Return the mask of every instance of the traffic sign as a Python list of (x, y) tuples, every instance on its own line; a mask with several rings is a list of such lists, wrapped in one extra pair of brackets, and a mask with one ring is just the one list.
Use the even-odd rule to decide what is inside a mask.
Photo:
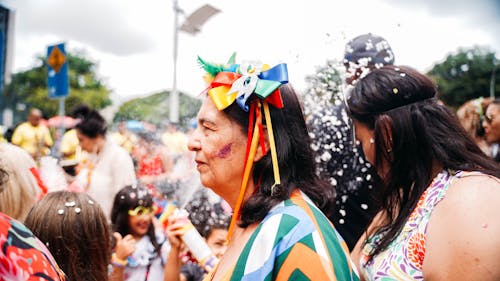
[(60, 43), (60, 44), (49, 46), (47, 52), (47, 61), (48, 83), (48, 94), (50, 98), (59, 98), (68, 96), (69, 92), (68, 62), (66, 54), (64, 43)]

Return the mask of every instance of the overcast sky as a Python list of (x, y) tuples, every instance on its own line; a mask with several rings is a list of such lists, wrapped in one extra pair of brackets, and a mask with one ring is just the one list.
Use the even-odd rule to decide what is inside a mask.
[[(442, 1), (428, 0), (423, 1), (403, 0), (362, 0), (338, 1), (300, 0), (292, 1), (273, 0), (234, 1), (228, 0), (179, 0), (180, 7), (189, 14), (207, 2), (222, 11), (207, 22), (200, 33), (195, 36), (179, 33), (178, 84), (179, 89), (195, 96), (204, 88), (203, 75), (196, 62), (197, 54), (212, 62), (225, 62), (232, 52), (237, 51), (237, 61), (258, 59), (271, 65), (283, 62), (288, 63), (291, 83), (300, 91), (306, 89), (305, 76), (314, 73), (315, 66), (322, 65), (328, 59), (341, 59), (346, 41), (360, 34), (370, 32), (383, 36), (389, 41), (395, 53), (397, 64), (409, 65), (425, 72), (435, 63), (444, 59), (448, 53), (457, 51), (458, 47), (487, 46), (497, 53), (497, 58), (500, 51), (500, 3), (495, 0), (446, 0)], [(114, 99), (118, 101), (172, 88), (173, 36), (173, 0), (0, 0), (4, 4), (16, 10), (14, 72), (34, 66), (36, 55), (45, 54), (48, 45), (65, 41), (69, 50), (85, 50), (89, 58), (98, 63), (98, 74), (113, 91)]]

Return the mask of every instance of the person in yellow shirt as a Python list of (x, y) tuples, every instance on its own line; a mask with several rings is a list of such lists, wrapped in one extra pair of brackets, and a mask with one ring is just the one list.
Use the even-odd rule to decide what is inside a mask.
[(7, 129), (5, 126), (1, 125), (0, 126), (0, 143), (4, 143), (8, 141), (6, 139), (5, 137), (5, 133)]
[(125, 122), (121, 122), (118, 126), (118, 131), (111, 134), (112, 139), (116, 142), (115, 143), (124, 148), (127, 152), (132, 153), (134, 147), (138, 142), (138, 137), (128, 130)]
[(162, 142), (166, 147), (169, 153), (173, 155), (173, 156), (177, 156), (187, 151), (187, 147), (188, 139), (186, 135), (182, 132), (178, 130), (177, 125), (173, 123), (169, 123), (167, 126), (167, 130), (161, 137)]
[(72, 161), (76, 161), (80, 160), (81, 150), (78, 139), (76, 131), (76, 129), (73, 129), (66, 131), (63, 135), (61, 142), (61, 147), (62, 159), (65, 160)]
[(35, 108), (30, 111), (28, 118), (28, 121), (21, 124), (16, 128), (13, 134), (12, 139), (12, 143), (19, 146), (25, 150), (37, 161), (41, 157), (50, 154), (50, 148), (53, 144), (53, 140), (47, 127), (39, 123), (42, 118), (42, 112), (38, 109)]

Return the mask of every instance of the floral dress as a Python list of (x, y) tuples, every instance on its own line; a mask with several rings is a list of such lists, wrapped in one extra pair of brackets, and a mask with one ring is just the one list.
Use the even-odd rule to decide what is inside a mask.
[(62, 281), (66, 280), (64, 274), (59, 268), (53, 257), (43, 243), (35, 237), (29, 229), (19, 222), (0, 212), (0, 280), (19, 280)]
[(423, 275), (422, 268), (425, 255), (425, 237), (430, 217), (434, 208), (444, 197), (452, 181), (457, 178), (472, 174), (477, 174), (477, 172), (468, 172), (444, 170), (435, 177), (430, 185), (422, 194), (415, 208), (410, 215), (402, 230), (398, 235), (385, 250), (379, 253), (370, 260), (370, 252), (377, 244), (381, 240), (383, 233), (378, 233), (368, 238), (362, 250), (360, 262), (361, 266), (360, 270), (365, 279), (370, 280), (423, 280)]

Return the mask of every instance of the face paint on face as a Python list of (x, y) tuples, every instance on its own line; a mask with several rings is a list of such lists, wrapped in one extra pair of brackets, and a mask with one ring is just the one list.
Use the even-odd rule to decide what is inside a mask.
[(230, 144), (226, 144), (223, 148), (219, 150), (215, 156), (223, 159), (227, 157), (231, 154), (231, 151), (232, 143), (228, 143)]

